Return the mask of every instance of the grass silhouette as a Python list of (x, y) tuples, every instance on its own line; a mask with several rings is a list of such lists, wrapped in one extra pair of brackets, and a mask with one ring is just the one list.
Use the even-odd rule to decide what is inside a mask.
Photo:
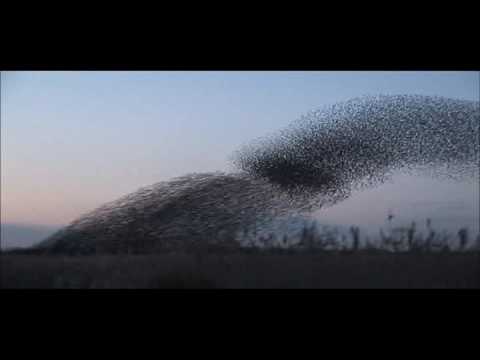
[(263, 238), (243, 246), (207, 248), (202, 250), (148, 254), (90, 255), (86, 256), (40, 255), (31, 249), (4, 251), (1, 256), (1, 288), (82, 288), (86, 289), (131, 288), (341, 288), (480, 288), (480, 235), (471, 240), (465, 228), (460, 229), (455, 237), (446, 237), (432, 228), (431, 221), (427, 220), (429, 233), (423, 234), (417, 231), (415, 222), (406, 228), (394, 228), (388, 233), (379, 230), (379, 238), (361, 238), (361, 228), (352, 226), (350, 230), (350, 245), (345, 234), (339, 235), (333, 228), (323, 232), (314, 224), (305, 224), (297, 242), (284, 236), (277, 239), (273, 236)]

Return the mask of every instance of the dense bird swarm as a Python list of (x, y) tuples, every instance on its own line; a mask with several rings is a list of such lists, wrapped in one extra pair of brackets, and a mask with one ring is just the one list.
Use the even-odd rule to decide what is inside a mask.
[(480, 116), (478, 102), (421, 96), (380, 96), (359, 98), (309, 113), (286, 129), (271, 137), (260, 139), (240, 149), (234, 156), (234, 162), (243, 172), (235, 174), (214, 173), (189, 175), (150, 186), (106, 205), (80, 218), (38, 246), (46, 251), (75, 253), (186, 250), (238, 244), (233, 240), (255, 231), (278, 217), (306, 212), (336, 203), (348, 197), (353, 190), (374, 186), (384, 181), (394, 171), (428, 171), (436, 176), (460, 178), (478, 173), (479, 149), (478, 136)]
[(50, 252), (69, 253), (112, 253), (196, 250), (203, 248), (208, 249), (238, 244), (234, 240), (241, 240), (248, 234), (254, 233), (266, 223), (295, 209), (299, 211), (306, 208), (309, 199), (295, 198), (282, 193), (278, 187), (260, 179), (255, 179), (245, 174), (204, 173), (188, 175), (147, 187), (107, 204), (80, 218), (41, 244), (40, 248)]
[(265, 178), (289, 191), (310, 192), (314, 194), (330, 194), (335, 197), (349, 194), (353, 189), (375, 186), (384, 181), (392, 173), (399, 170), (413, 172), (418, 171), (458, 179), (471, 176), (478, 172), (479, 134), (480, 115), (478, 102), (423, 96), (379, 96), (354, 99), (312, 112), (301, 118), (289, 128), (271, 137), (258, 140), (240, 150), (234, 160), (238, 167), (255, 177)]

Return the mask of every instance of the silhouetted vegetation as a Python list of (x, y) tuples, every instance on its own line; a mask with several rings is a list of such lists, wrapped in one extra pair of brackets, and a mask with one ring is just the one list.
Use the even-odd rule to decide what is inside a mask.
[(326, 227), (319, 227), (314, 221), (310, 224), (306, 222), (298, 236), (290, 236), (284, 235), (278, 239), (273, 233), (267, 236), (263, 235), (256, 239), (251, 237), (243, 241), (243, 245), (265, 252), (276, 250), (304, 251), (313, 252), (322, 251), (349, 252), (363, 250), (382, 252), (453, 252), (480, 251), (480, 233), (475, 240), (469, 236), (468, 228), (461, 228), (455, 233), (450, 233), (445, 230), (441, 232), (433, 228), (431, 219), (426, 219), (425, 226), (425, 232), (419, 230), (416, 222), (412, 222), (409, 227), (393, 226), (393, 215), (389, 214), (387, 218), (387, 229), (379, 228), (378, 237), (373, 238), (368, 235), (363, 236), (359, 226), (349, 226), (348, 233), (340, 232), (338, 228)]
[(233, 236), (213, 246), (207, 241), (203, 247), (198, 244), (182, 251), (149, 254), (141, 253), (146, 247), (133, 245), (136, 239), (129, 239), (126, 243), (132, 246), (132, 252), (106, 255), (96, 251), (69, 254), (69, 252), (45, 253), (43, 249), (33, 248), (4, 251), (1, 256), (1, 286), (5, 288), (480, 288), (480, 234), (473, 240), (469, 235), (468, 229), (462, 228), (453, 234), (434, 230), (430, 218), (425, 221), (425, 233), (420, 230), (414, 221), (407, 227), (393, 227), (393, 216), (388, 214), (387, 229), (380, 229), (378, 237), (363, 236), (359, 226), (352, 226), (344, 233), (333, 227), (320, 227), (315, 222), (305, 223), (298, 236), (258, 235), (255, 229), (252, 237), (246, 231), (241, 241), (233, 240)]

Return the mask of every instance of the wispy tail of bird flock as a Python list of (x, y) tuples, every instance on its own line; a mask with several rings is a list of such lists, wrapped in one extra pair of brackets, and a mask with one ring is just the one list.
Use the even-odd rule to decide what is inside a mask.
[(233, 162), (239, 169), (238, 173), (230, 174), (220, 173), (192, 174), (150, 186), (106, 205), (80, 218), (38, 246), (52, 251), (79, 253), (106, 252), (124, 252), (133, 247), (146, 251), (194, 249), (235, 239), (243, 232), (254, 231), (277, 217), (309, 212), (345, 199), (355, 190), (380, 185), (393, 171), (426, 172), (434, 176), (460, 179), (477, 175), (479, 170), (479, 131), (480, 117), (479, 102), (427, 96), (400, 95), (357, 98), (309, 113), (276, 134), (256, 140), (240, 149), (233, 156)]

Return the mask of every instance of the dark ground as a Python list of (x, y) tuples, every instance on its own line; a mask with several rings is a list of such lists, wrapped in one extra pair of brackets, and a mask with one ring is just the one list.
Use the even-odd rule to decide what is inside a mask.
[(105, 255), (78, 257), (8, 254), (1, 254), (1, 287), (6, 288), (480, 288), (480, 254), (475, 252), (457, 253), (396, 253), (370, 252), (361, 250), (356, 252), (304, 254), (300, 253), (290, 254), (284, 253), (276, 254), (254, 253), (196, 255), (192, 254), (122, 255)]

